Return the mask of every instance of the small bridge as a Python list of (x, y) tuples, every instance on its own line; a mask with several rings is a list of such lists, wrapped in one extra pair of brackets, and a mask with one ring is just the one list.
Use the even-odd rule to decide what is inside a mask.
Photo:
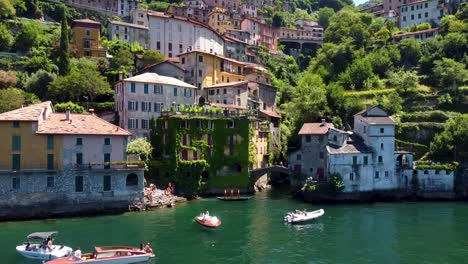
[(254, 170), (249, 170), (249, 171), (251, 178), (258, 178), (265, 174), (273, 172), (276, 172), (285, 174), (289, 175), (294, 172), (292, 171), (286, 167), (278, 165), (274, 165), (269, 167), (253, 169)]
[(298, 173), (286, 167), (278, 165), (267, 167), (254, 169), (249, 171), (251, 183), (253, 184), (258, 181), (259, 178), (264, 175), (268, 175), (268, 177), (272, 182), (281, 183), (287, 183), (292, 186), (301, 185), (305, 180), (308, 177)]

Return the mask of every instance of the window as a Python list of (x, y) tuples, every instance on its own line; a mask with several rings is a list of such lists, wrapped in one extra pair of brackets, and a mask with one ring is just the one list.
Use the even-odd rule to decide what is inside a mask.
[(428, 12), (425, 12), (425, 16), (427, 19), (428, 16)]
[(12, 136), (12, 149), (13, 151), (17, 151), (21, 150), (21, 136), (17, 136), (16, 135)]
[(133, 119), (131, 118), (129, 119), (128, 120), (128, 128), (131, 129), (136, 129), (138, 128), (138, 124), (137, 119)]
[(90, 30), (88, 29), (86, 29), (86, 35), (89, 36), (90, 36)]
[(149, 120), (142, 119), (141, 122), (141, 128), (144, 129), (149, 129)]
[(187, 120), (183, 120), (182, 122), (181, 120), (181, 126), (179, 127), (184, 128), (189, 128)]
[(411, 17), (411, 20), (414, 20), (414, 15), (412, 13)]
[[(179, 53), (183, 53), (183, 46), (181, 43), (179, 46)], [(180, 26), (180, 25), (179, 24), (179, 26)]]
[(354, 173), (350, 173), (349, 176), (349, 178), (352, 182), (354, 179)]
[(131, 90), (130, 88), (131, 93), (136, 93), (136, 84), (135, 83), (131, 83)]
[(53, 170), (54, 168), (54, 155), (52, 154), (48, 154), (47, 157), (47, 169), (49, 170)]
[(324, 159), (324, 152), (320, 152), (319, 154), (319, 158), (322, 159)]
[(420, 14), (418, 14), (418, 19), (421, 19), (422, 15)]
[(356, 165), (357, 163), (357, 156), (353, 156), (353, 165)]
[(198, 57), (198, 62), (203, 62), (203, 57), (204, 56), (200, 55)]
[(20, 154), (13, 154), (12, 157), (12, 170), (14, 170), (15, 171), (20, 170), (21, 157)]
[(385, 177), (388, 178), (389, 176), (389, 172), (387, 171), (385, 171)]
[(154, 85), (154, 94), (163, 94), (163, 87), (160, 85)]
[(13, 121), (13, 127), (15, 128), (19, 128), (20, 126), (20, 122), (18, 121)]
[(406, 21), (406, 16), (403, 16), (403, 21)]
[(310, 135), (306, 135), (305, 137), (305, 141), (307, 142), (311, 142), (311, 136)]
[(91, 41), (87, 39), (84, 41), (84, 48), (90, 48), (91, 44)]
[(76, 145), (80, 146), (83, 145), (83, 139), (81, 138), (76, 138)]
[(148, 84), (145, 83), (144, 86), (144, 93), (147, 94), (148, 94)]
[(313, 168), (310, 168), (310, 173), (313, 173)]
[(428, 8), (428, 3), (425, 3), (425, 8)]
[(201, 69), (197, 72), (199, 73), (199, 77), (202, 77), (203, 73), (203, 71)]
[(172, 43), (168, 43), (168, 50), (171, 51), (172, 51)]
[(76, 164), (81, 165), (83, 164), (83, 154), (81, 153), (76, 153)]
[(182, 149), (181, 156), (182, 161), (183, 160), (187, 160), (188, 158), (188, 153), (186, 149), (184, 149), (183, 151)]
[(169, 52), (168, 55), (169, 58), (172, 58), (173, 57), (172, 52)]
[(181, 60), (181, 64), (185, 64), (185, 58), (182, 58)]
[(382, 156), (378, 156), (378, 162), (381, 163), (383, 162), (383, 160)]
[(384, 144), (382, 143), (380, 145), (382, 151), (384, 148)]
[(51, 150), (54, 149), (54, 136), (52, 135), (48, 135), (47, 138), (47, 149)]
[(163, 108), (163, 103), (154, 103), (154, 112), (161, 112)]
[(87, 50), (84, 52), (84, 56), (89, 57), (91, 56), (91, 52)]
[(46, 182), (47, 180), (47, 188), (51, 188), (54, 187), (54, 177), (52, 176), (48, 176)]
[(232, 120), (231, 120), (227, 122), (227, 128), (235, 128), (235, 122)]
[(177, 88), (173, 88), (173, 96), (177, 96), (178, 89)]
[(197, 151), (194, 151), (193, 154), (193, 160), (198, 160), (198, 155)]
[(160, 41), (157, 41), (156, 45), (157, 43), (156, 47), (158, 51), (159, 50), (161, 49), (161, 45)]
[(301, 154), (297, 154), (296, 159), (296, 160), (300, 161), (301, 159)]
[(379, 173), (377, 170), (375, 173), (375, 179), (378, 179), (379, 177)]
[(83, 176), (76, 176), (75, 179), (75, 192), (83, 192)]
[(367, 165), (368, 163), (368, 158), (369, 157), (365, 156), (364, 155), (363, 160), (364, 165)]
[(12, 179), (12, 188), (15, 189), (20, 189), (20, 178), (15, 177), (13, 178)]
[(195, 123), (195, 127), (197, 128), (201, 128), (201, 121), (200, 120), (196, 120)]
[(227, 89), (225, 87), (223, 90), (223, 94), (227, 94)]
[(380, 128), (380, 133), (384, 133), (384, 128)]
[(111, 176), (109, 175), (104, 175), (103, 180), (103, 191), (110, 191), (111, 189)]
[(105, 138), (104, 141), (104, 145), (110, 145), (111, 143), (109, 142), (111, 142), (110, 138)]
[(104, 169), (110, 169), (110, 153), (105, 153), (104, 156)]

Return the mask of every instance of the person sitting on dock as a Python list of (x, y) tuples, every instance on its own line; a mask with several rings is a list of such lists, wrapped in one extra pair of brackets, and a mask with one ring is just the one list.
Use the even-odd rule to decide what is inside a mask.
[(146, 253), (150, 253), (153, 254), (153, 251), (151, 247), (150, 246), (150, 242), (149, 242), (145, 245), (144, 250)]

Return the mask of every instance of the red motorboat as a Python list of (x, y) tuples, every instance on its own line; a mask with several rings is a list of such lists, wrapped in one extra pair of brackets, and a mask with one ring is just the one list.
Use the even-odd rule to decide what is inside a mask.
[(155, 256), (151, 249), (147, 251), (138, 248), (123, 246), (107, 246), (105, 247), (95, 247), (94, 251), (95, 252), (81, 255), (81, 252), (77, 257), (76, 252), (72, 256), (60, 258), (46, 262), (45, 264), (125, 264), (147, 262), (151, 258)]
[(209, 216), (209, 215), (205, 213), (206, 214), (202, 214), (199, 216), (195, 217), (195, 221), (201, 225), (205, 227), (212, 228), (216, 228), (221, 225), (222, 222), (215, 216)]

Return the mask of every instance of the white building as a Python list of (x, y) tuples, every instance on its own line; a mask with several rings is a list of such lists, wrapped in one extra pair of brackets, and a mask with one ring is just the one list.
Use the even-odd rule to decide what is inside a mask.
[(188, 105), (193, 105), (195, 102), (195, 93), (196, 87), (172, 77), (162, 76), (155, 73), (145, 73), (143, 74), (128, 78), (118, 82), (115, 86), (115, 109), (118, 113), (120, 126), (131, 131), (134, 137), (148, 137), (150, 130), (150, 121), (152, 118), (157, 119), (160, 115), (162, 110), (173, 106), (177, 106), (181, 104)]
[(439, 26), (441, 18), (448, 13), (448, 6), (444, 0), (423, 0), (404, 4), (399, 7), (400, 19), (400, 28), (403, 29), (413, 25), (417, 25), (428, 22)]
[(149, 49), (149, 28), (145, 26), (117, 21), (109, 21), (108, 28), (108, 39), (112, 40), (118, 39), (130, 43), (138, 42), (144, 49)]
[(169, 58), (174, 57), (182, 53), (193, 50), (199, 50), (223, 56), (224, 54), (224, 40), (217, 32), (206, 25), (197, 21), (181, 17), (168, 15), (158, 12), (148, 14), (149, 16), (150, 39), (151, 41), (150, 48), (160, 52)]

